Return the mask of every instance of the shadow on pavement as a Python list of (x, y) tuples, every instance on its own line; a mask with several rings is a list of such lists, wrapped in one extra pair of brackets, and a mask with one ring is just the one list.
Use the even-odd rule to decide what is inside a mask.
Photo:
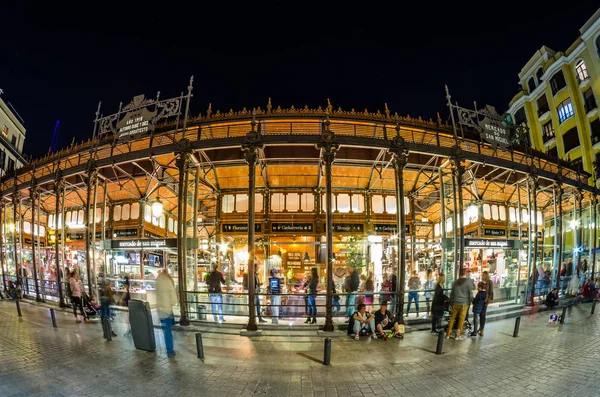
[(310, 360), (316, 362), (320, 364), (324, 364), (325, 363), (321, 360), (315, 358), (305, 353), (299, 352), (295, 353), (300, 356)]

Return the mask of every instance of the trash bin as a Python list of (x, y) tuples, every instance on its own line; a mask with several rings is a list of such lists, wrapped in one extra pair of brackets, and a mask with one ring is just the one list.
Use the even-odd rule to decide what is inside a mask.
[(155, 351), (156, 347), (154, 333), (151, 311), (148, 302), (132, 299), (128, 303), (130, 325), (135, 348), (148, 351)]
[(198, 305), (197, 308), (197, 312), (198, 320), (202, 321), (206, 321), (206, 306), (204, 305)]

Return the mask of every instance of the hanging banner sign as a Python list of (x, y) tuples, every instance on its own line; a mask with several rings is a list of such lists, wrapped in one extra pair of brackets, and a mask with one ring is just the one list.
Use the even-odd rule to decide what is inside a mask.
[(484, 236), (506, 236), (506, 230), (504, 229), (491, 229), (485, 228), (484, 231)]
[[(333, 226), (333, 232), (336, 233), (362, 233), (364, 230), (364, 224), (342, 224), (338, 223), (338, 224), (334, 223)], [(327, 230), (327, 225), (325, 225), (325, 230)]]
[(504, 239), (500, 240), (488, 239), (465, 239), (465, 248), (496, 248), (509, 249), (513, 249), (515, 245), (515, 240), (510, 240)]
[(274, 232), (313, 232), (313, 224), (309, 223), (271, 223), (271, 231)]
[[(248, 231), (248, 224), (223, 224), (222, 227), (222, 231), (225, 233), (235, 233), (237, 232), (242, 233), (247, 233)], [(260, 223), (255, 223), (255, 226), (254, 231), (257, 232), (261, 232), (262, 230), (262, 224)]]
[(132, 228), (128, 229), (118, 229), (114, 230), (114, 237), (137, 237), (138, 235), (138, 229), (136, 228)]
[(139, 239), (117, 240), (111, 240), (111, 248), (115, 249), (122, 248), (130, 248), (134, 249), (139, 248), (177, 248), (177, 238), (169, 238), (167, 239)]

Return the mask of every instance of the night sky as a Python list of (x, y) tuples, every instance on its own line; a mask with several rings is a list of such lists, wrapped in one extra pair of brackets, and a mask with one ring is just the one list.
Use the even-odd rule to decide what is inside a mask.
[(195, 77), (192, 115), (204, 112), (211, 101), (213, 111), (265, 106), (270, 96), (274, 106), (325, 106), (328, 97), (336, 108), (377, 111), (387, 102), (391, 112), (434, 118), (437, 111), (447, 120), (444, 85), (448, 83), (453, 99), (464, 105), (492, 103), (500, 112), (507, 110), (509, 100), (519, 91), (517, 74), (537, 49), (544, 45), (562, 52), (580, 35), (578, 29), (596, 12), (598, 1), (565, 2), (559, 8), (543, 2), (479, 2), (466, 7), (452, 1), (436, 5), (432, 2), (393, 2), (385, 6), (376, 1), (325, 6), (325, 2), (246, 2), (243, 6), (234, 3), (197, 1), (188, 6), (176, 1), (143, 2), (131, 7), (128, 2), (39, 2), (9, 0), (0, 3), (0, 88), (4, 90), (3, 99), (13, 105), (24, 120), (27, 131), (25, 154), (37, 157), (48, 153), (56, 120), (60, 119), (59, 147), (90, 138), (98, 100), (102, 102), (104, 115), (116, 112), (120, 101), (128, 103), (134, 95), (142, 93), (153, 98), (159, 89), (163, 98), (177, 95), (186, 89), (190, 75)]

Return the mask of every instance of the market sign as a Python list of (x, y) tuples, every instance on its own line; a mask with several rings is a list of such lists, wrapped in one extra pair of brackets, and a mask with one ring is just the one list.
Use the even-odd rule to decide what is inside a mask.
[[(510, 230), (509, 235), (511, 237), (519, 237), (519, 230)], [(525, 231), (521, 231), (521, 236), (522, 238), (526, 238), (527, 236), (527, 232)]]
[[(222, 227), (222, 231), (226, 233), (231, 233), (242, 232), (247, 233), (248, 231), (248, 225), (247, 223), (245, 224), (223, 224)], [(257, 232), (261, 232), (262, 230), (262, 224), (260, 223), (255, 223), (255, 226), (254, 231)]]
[(484, 236), (506, 236), (506, 230), (504, 229), (491, 229), (485, 228), (484, 231)]
[(153, 131), (155, 127), (155, 121), (157, 113), (157, 109), (151, 110), (144, 106), (140, 107), (139, 106), (144, 103), (144, 95), (139, 95), (133, 98), (134, 107), (138, 107), (127, 113), (121, 119), (117, 121), (116, 127), (117, 127), (118, 138), (121, 139), (138, 135), (144, 135)]
[(313, 223), (271, 223), (271, 231), (274, 232), (313, 232)]
[(287, 252), (286, 255), (286, 266), (289, 268), (293, 268), (298, 269), (302, 268), (302, 254), (299, 252)]
[[(396, 234), (397, 232), (397, 225), (395, 224), (374, 224), (374, 229), (375, 233), (391, 233)], [(408, 225), (405, 225), (405, 233), (408, 234), (410, 233), (410, 225), (406, 224)]]
[(132, 228), (128, 229), (118, 229), (114, 230), (114, 237), (137, 237), (138, 235), (138, 229), (136, 228)]
[(508, 148), (510, 146), (509, 133), (508, 128), (504, 126), (500, 120), (493, 119), (486, 116), (478, 124), (481, 130), (480, 133), (482, 139), (489, 143), (493, 146), (499, 146), (504, 149)]
[(362, 233), (364, 230), (364, 224), (351, 224), (333, 223), (333, 232), (336, 233)]
[(111, 240), (111, 248), (114, 249), (130, 248), (134, 249), (139, 248), (177, 248), (177, 238), (166, 238), (164, 239), (138, 239), (116, 240)]
[(515, 240), (501, 239), (503, 240), (487, 239), (464, 239), (465, 248), (483, 248), (481, 249), (492, 248), (513, 249), (515, 246)]

